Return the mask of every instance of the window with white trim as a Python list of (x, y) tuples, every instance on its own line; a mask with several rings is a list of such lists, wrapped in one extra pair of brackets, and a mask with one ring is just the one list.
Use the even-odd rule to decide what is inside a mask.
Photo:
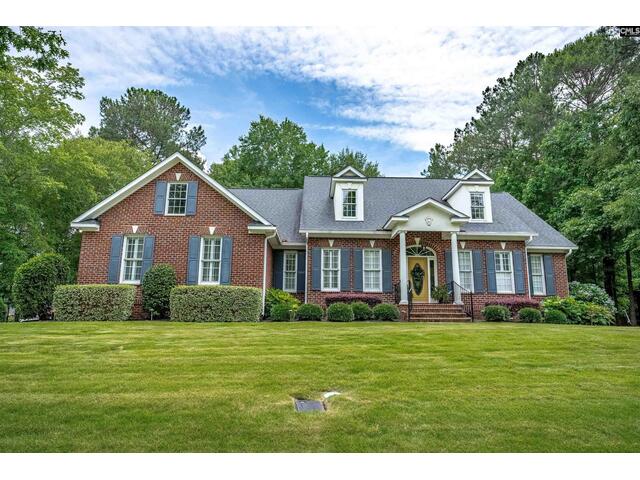
[(470, 192), (471, 202), (471, 220), (484, 220), (485, 216), (484, 193), (482, 192)]
[(144, 237), (140, 236), (127, 236), (125, 239), (123, 249), (121, 271), (121, 283), (140, 283), (143, 257)]
[(221, 257), (222, 249), (222, 239), (218, 237), (205, 237), (201, 239), (200, 260), (200, 267), (199, 284), (219, 284), (220, 280)]
[(186, 210), (188, 183), (169, 183), (167, 189), (167, 200), (165, 212), (166, 215), (186, 215)]
[(495, 265), (496, 287), (497, 293), (514, 293), (514, 282), (513, 273), (511, 252), (499, 251), (495, 252)]
[(288, 251), (284, 253), (283, 264), (283, 290), (289, 292), (297, 292), (297, 261), (298, 255), (295, 251), (290, 252)]
[(322, 249), (322, 262), (321, 277), (322, 275), (321, 283), (323, 291), (339, 291), (340, 283), (340, 249)]
[(348, 189), (342, 190), (343, 198), (343, 218), (356, 218), (357, 214), (357, 194), (356, 190)]
[(543, 259), (542, 255), (529, 255), (530, 261), (531, 272), (532, 290), (532, 295), (545, 295), (546, 291), (544, 271)]
[(474, 285), (473, 284), (473, 276), (472, 253), (471, 251), (458, 251), (459, 277), (460, 275), (460, 285), (466, 290), (473, 292)]
[(381, 253), (381, 249), (363, 249), (363, 290), (366, 292), (380, 292), (382, 289), (382, 276)]

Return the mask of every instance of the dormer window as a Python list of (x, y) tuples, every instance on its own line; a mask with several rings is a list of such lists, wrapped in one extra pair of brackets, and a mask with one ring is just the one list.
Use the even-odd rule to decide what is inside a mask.
[(471, 220), (485, 220), (485, 215), (484, 192), (470, 192), (471, 200)]
[(350, 189), (346, 190), (343, 190), (343, 218), (356, 218), (357, 214), (357, 194), (356, 190)]

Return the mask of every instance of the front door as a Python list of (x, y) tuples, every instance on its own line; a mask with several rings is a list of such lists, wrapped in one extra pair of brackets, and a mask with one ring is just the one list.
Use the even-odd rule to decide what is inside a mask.
[(413, 302), (429, 302), (430, 296), (430, 286), (427, 257), (408, 257), (408, 272), (412, 293), (411, 293)]

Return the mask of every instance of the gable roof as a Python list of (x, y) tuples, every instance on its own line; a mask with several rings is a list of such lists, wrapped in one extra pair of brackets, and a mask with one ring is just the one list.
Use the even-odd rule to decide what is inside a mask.
[(76, 218), (71, 223), (71, 227), (79, 227), (90, 220), (94, 220), (114, 206), (175, 165), (181, 163), (197, 176), (204, 182), (213, 188), (252, 218), (265, 225), (270, 225), (270, 222), (248, 205), (230, 191), (217, 182), (198, 167), (182, 155), (176, 152), (116, 192), (99, 203)]

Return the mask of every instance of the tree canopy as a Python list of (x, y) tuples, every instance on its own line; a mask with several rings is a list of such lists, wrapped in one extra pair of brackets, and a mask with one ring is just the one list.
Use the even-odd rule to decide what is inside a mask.
[(201, 166), (205, 163), (198, 153), (206, 143), (206, 137), (202, 126), (189, 127), (191, 116), (190, 110), (174, 98), (161, 91), (130, 87), (119, 99), (102, 98), (100, 102), (100, 126), (90, 129), (90, 135), (110, 140), (123, 140), (128, 141), (138, 148), (149, 153), (157, 163), (177, 151)]
[(308, 139), (303, 128), (289, 119), (285, 119), (279, 123), (268, 117), (260, 116), (258, 120), (251, 122), (248, 132), (239, 138), (239, 143), (231, 147), (224, 156), (221, 163), (214, 163), (211, 167), (209, 175), (228, 187), (298, 188), (302, 187), (305, 175), (332, 175), (349, 165), (358, 169), (368, 176), (380, 176), (378, 164), (368, 161), (365, 154), (346, 148), (336, 154), (332, 154), (322, 145), (317, 145)]

